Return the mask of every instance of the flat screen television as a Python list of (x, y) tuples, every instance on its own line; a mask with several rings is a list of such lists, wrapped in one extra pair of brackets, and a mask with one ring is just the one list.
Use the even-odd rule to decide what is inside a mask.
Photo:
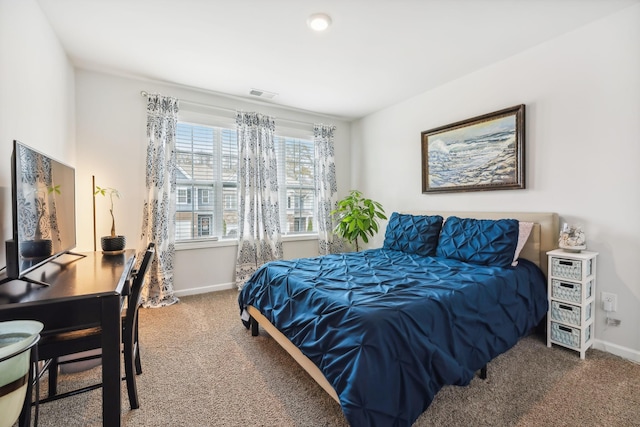
[(75, 186), (75, 169), (18, 141), (14, 141), (11, 162), (12, 200), (12, 239), (6, 242), (7, 279), (24, 279), (27, 273), (67, 252), (76, 247)]

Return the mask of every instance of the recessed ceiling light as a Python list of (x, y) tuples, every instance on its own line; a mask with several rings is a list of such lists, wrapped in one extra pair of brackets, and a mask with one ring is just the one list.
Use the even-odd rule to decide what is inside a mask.
[(332, 22), (330, 16), (324, 13), (316, 13), (309, 16), (307, 20), (307, 24), (312, 30), (320, 32), (326, 30)]

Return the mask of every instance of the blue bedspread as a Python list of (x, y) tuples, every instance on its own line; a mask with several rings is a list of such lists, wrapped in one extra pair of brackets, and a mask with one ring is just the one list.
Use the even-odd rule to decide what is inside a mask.
[(479, 369), (496, 356), (506, 351), (538, 324), (548, 310), (544, 274), (532, 263), (521, 259), (517, 267), (504, 268), (480, 266), (443, 258), (424, 257), (386, 249), (375, 249), (360, 252), (284, 261), (271, 262), (260, 268), (245, 285), (239, 296), (240, 310), (251, 304), (319, 367), (338, 394), (345, 417), (352, 426), (410, 426), (429, 405), (443, 385), (467, 385)]

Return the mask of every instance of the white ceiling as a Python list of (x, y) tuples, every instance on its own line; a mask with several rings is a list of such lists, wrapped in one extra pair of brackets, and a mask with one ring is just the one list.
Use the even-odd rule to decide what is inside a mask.
[[(290, 0), (37, 0), (72, 61), (78, 67), (157, 80), (215, 92), (250, 98), (249, 91), (253, 88), (278, 93), (271, 103), (349, 119), (361, 117), (457, 78), (634, 4), (639, 0)], [(306, 27), (307, 16), (322, 11), (332, 16), (333, 24), (325, 33), (314, 33)]]

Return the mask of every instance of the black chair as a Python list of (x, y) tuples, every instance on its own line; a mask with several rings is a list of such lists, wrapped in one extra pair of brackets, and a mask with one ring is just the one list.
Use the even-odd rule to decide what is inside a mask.
[[(102, 383), (96, 384), (60, 394), (57, 393), (58, 367), (63, 364), (81, 362), (101, 358), (100, 354), (61, 361), (58, 358), (90, 350), (101, 349), (101, 327), (94, 327), (80, 330), (49, 335), (43, 334), (38, 347), (39, 360), (46, 361), (41, 372), (47, 371), (49, 375), (48, 382), (48, 397), (39, 400), (41, 404), (103, 387)], [(140, 298), (145, 276), (155, 254), (154, 243), (150, 243), (147, 248), (141, 264), (138, 270), (132, 273), (132, 284), (127, 300), (127, 307), (123, 314), (122, 325), (122, 335), (125, 375), (122, 379), (126, 381), (129, 400), (131, 409), (139, 409), (139, 401), (136, 387), (135, 376), (142, 373), (138, 340), (138, 311), (140, 304)]]

